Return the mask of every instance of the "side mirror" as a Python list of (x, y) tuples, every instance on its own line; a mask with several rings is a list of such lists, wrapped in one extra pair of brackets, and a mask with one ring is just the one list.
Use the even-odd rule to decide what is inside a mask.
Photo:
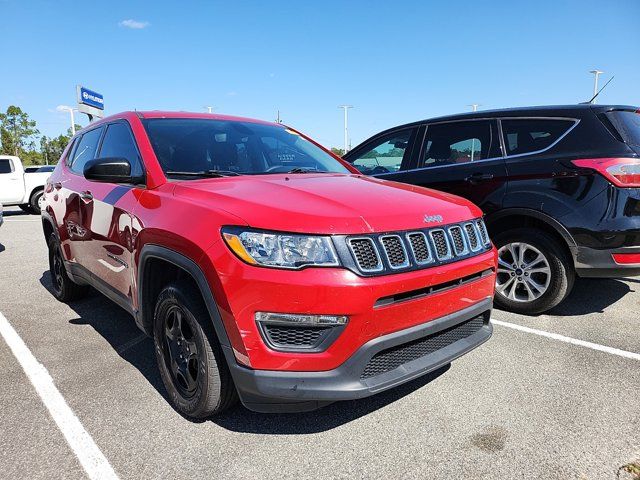
[(144, 176), (131, 176), (131, 164), (126, 158), (106, 157), (93, 159), (87, 162), (84, 167), (83, 174), (87, 180), (99, 182), (116, 183), (141, 184), (145, 182)]

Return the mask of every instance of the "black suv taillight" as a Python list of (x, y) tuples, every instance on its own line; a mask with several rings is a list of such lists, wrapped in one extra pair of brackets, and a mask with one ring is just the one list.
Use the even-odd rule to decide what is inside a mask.
[(640, 158), (625, 157), (619, 158), (603, 158), (583, 159), (573, 160), (572, 163), (579, 167), (593, 169), (602, 175), (614, 185), (620, 187), (640, 187)]

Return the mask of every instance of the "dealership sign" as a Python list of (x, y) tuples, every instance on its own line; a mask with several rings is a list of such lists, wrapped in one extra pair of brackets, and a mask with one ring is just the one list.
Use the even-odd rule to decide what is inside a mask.
[(96, 92), (79, 85), (77, 87), (77, 94), (78, 110), (89, 115), (91, 119), (94, 117), (101, 118), (104, 116), (104, 100), (102, 94)]

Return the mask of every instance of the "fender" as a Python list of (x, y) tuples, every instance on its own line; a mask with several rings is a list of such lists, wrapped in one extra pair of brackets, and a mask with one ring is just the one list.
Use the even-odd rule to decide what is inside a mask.
[(153, 306), (145, 305), (143, 297), (145, 277), (145, 272), (149, 259), (156, 258), (169, 262), (190, 274), (196, 283), (204, 301), (218, 339), (225, 352), (231, 348), (227, 333), (225, 329), (216, 303), (205, 275), (197, 264), (189, 258), (173, 250), (155, 244), (146, 244), (142, 249), (139, 259), (137, 296), (139, 308), (135, 316), (136, 323), (145, 333), (150, 334), (151, 330), (147, 327), (152, 324), (154, 311)]
[(575, 259), (577, 245), (574, 239), (568, 230), (559, 222), (554, 218), (544, 213), (537, 210), (526, 208), (507, 208), (490, 215), (486, 219), (489, 228), (491, 228), (491, 224), (500, 219), (511, 216), (522, 216), (534, 218), (544, 223), (554, 229), (565, 241)]

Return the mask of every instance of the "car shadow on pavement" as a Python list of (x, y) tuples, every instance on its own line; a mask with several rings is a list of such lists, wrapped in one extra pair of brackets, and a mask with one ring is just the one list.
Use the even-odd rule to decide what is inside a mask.
[[(406, 396), (442, 375), (450, 368), (450, 364), (424, 376), (392, 389), (361, 400), (337, 402), (310, 413), (282, 414), (263, 414), (250, 411), (239, 404), (219, 416), (209, 420), (226, 429), (237, 432), (261, 434), (309, 434), (327, 431), (357, 419), (386, 406)], [(92, 289), (87, 298), (68, 304), (79, 317), (68, 321), (73, 325), (89, 325), (109, 343), (119, 356), (134, 366), (168, 403), (168, 398), (155, 362), (155, 354), (152, 340), (138, 329), (131, 315), (99, 293)], [(39, 281), (48, 291), (53, 292), (49, 272), (45, 270)]]
[(5, 247), (1, 242), (0, 244), (0, 253), (4, 252), (6, 248)]
[(17, 209), (10, 209), (12, 210), (5, 209), (3, 213), (4, 218), (5, 217), (14, 217), (23, 216), (27, 217), (32, 216), (32, 214), (16, 208)]
[(618, 301), (627, 294), (634, 291), (627, 284), (620, 280), (616, 279), (601, 279), (577, 278), (572, 291), (568, 297), (559, 305), (548, 312), (549, 315), (568, 316), (576, 316), (594, 313), (603, 313), (605, 309)]

